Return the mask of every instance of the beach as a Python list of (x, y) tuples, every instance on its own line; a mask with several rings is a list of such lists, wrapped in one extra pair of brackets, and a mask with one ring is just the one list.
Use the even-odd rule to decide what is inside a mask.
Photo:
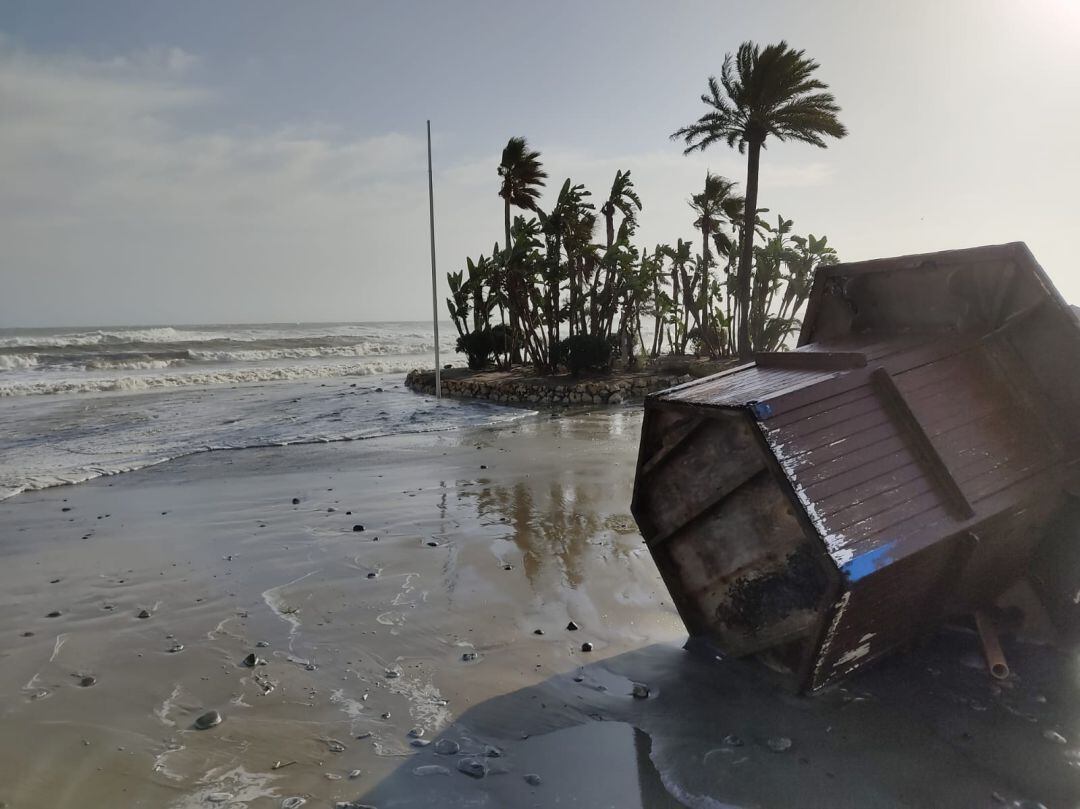
[[(993, 806), (1020, 799), (1074, 807), (1080, 776), (1074, 744), (1080, 725), (1075, 662), (1048, 647), (1006, 644), (1017, 678), (992, 686), (972, 634), (947, 630), (842, 686), (806, 699), (777, 690), (757, 665), (686, 651), (684, 630), (629, 513), (641, 410), (623, 407), (534, 412), (500, 423), (347, 442), (198, 453), (126, 474), (20, 494), (1, 502), (0, 801), (6, 807), (380, 806), (664, 807), (779, 806)], [(194, 723), (208, 711), (219, 711), (222, 723), (200, 731)]]

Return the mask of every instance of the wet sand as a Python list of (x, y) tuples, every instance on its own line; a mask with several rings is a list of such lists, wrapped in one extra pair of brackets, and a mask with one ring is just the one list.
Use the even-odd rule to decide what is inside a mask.
[[(777, 691), (754, 665), (686, 652), (684, 631), (628, 512), (641, 415), (627, 410), (528, 417), (512, 425), (318, 446), (208, 453), (117, 477), (20, 496), (0, 503), (0, 803), (18, 809), (113, 806), (182, 807), (378, 806), (597, 807), (992, 807), (1023, 799), (1074, 809), (1080, 802), (1080, 664), (1049, 648), (1005, 643), (1016, 677), (1000, 687), (987, 678), (972, 634), (947, 630), (840, 687), (808, 700)], [(220, 726), (197, 731), (193, 721), (210, 709), (225, 716)], [(251, 652), (267, 665), (243, 666)]]

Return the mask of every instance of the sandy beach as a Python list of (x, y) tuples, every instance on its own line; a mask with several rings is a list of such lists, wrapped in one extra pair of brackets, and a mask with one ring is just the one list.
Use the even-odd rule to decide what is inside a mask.
[[(0, 805), (15, 809), (114, 806), (146, 807), (413, 806), (549, 807), (990, 806), (1025, 798), (1054, 807), (1075, 807), (1080, 781), (1075, 743), (1080, 727), (1076, 664), (1046, 647), (1008, 645), (1017, 677), (1001, 686), (990, 685), (973, 636), (949, 630), (838, 688), (808, 699), (779, 692), (755, 665), (686, 652), (684, 631), (628, 512), (641, 412), (629, 409), (536, 414), (502, 425), (337, 444), (205, 453), (132, 473), (17, 496), (1, 503)], [(213, 709), (223, 723), (198, 731), (194, 720)]]

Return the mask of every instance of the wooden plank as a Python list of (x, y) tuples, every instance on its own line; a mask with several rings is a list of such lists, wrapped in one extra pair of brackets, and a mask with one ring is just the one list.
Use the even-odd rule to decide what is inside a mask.
[(936, 481), (946, 500), (961, 518), (969, 518), (974, 516), (974, 511), (950, 471), (889, 373), (884, 368), (874, 371), (871, 375), (872, 381), (887, 407), (911, 439), (914, 450), (926, 464), (930, 473)]
[(660, 447), (654, 452), (650, 458), (641, 465), (638, 474), (641, 478), (647, 478), (685, 442), (692, 437), (705, 422), (704, 418), (697, 418), (678, 428), (671, 430), (665, 435)]
[(822, 371), (838, 371), (866, 367), (867, 361), (866, 355), (860, 352), (852, 351), (785, 351), (783, 352), (759, 352), (754, 355), (756, 366), (764, 368), (777, 368)]
[(721, 504), (732, 494), (740, 488), (767, 472), (763, 461), (755, 467), (749, 468), (742, 466), (734, 470), (733, 474), (721, 481), (716, 494), (666, 530), (646, 539), (647, 545), (651, 548), (661, 544), (707, 515)]

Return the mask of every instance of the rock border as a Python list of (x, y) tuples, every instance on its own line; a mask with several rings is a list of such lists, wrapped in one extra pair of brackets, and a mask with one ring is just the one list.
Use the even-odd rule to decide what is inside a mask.
[[(457, 377), (444, 375), (441, 381), (442, 395), (447, 397), (480, 399), (503, 403), (570, 405), (577, 404), (593, 404), (616, 405), (643, 399), (646, 395), (692, 380), (692, 374), (654, 374), (615, 375), (610, 378), (594, 378), (574, 380), (570, 377), (540, 377), (526, 378), (508, 373), (481, 372), (475, 375)], [(406, 387), (416, 392), (431, 395), (435, 394), (435, 375), (433, 370), (414, 369), (407, 374), (405, 382)]]

